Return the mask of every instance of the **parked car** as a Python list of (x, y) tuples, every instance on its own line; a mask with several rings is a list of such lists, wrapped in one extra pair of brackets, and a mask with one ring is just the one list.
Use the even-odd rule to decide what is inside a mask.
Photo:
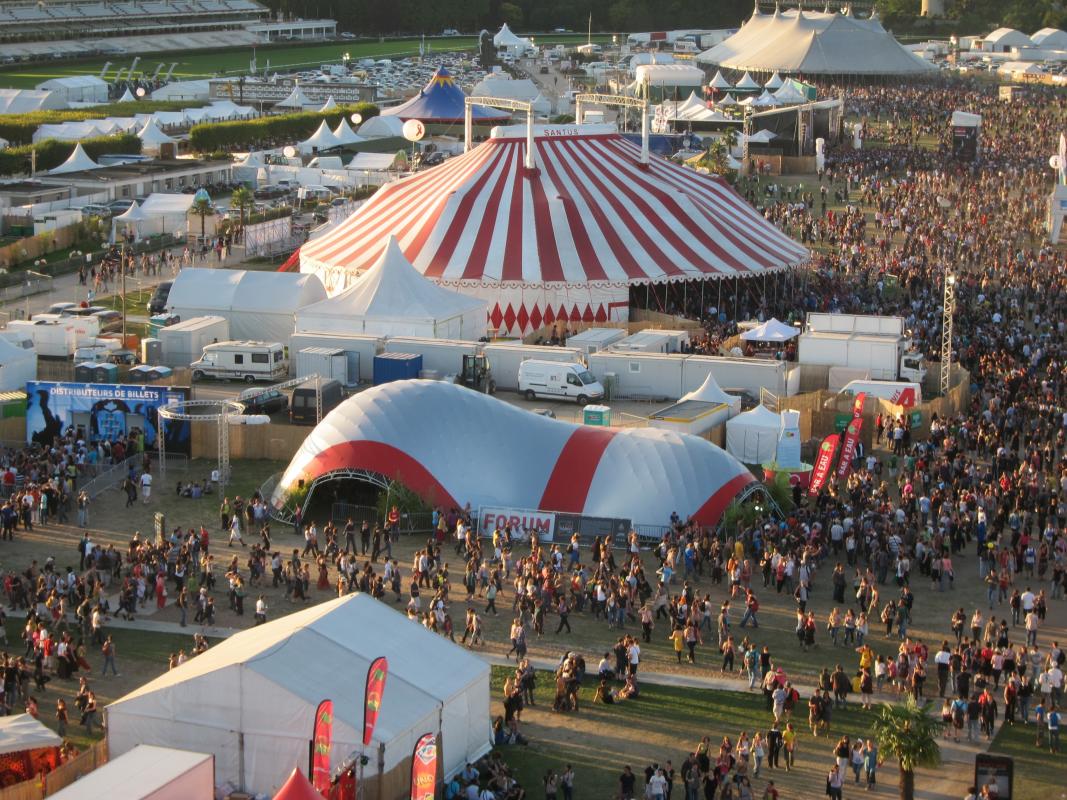
[(100, 328), (101, 332), (112, 332), (121, 331), (122, 327), (122, 314), (118, 311), (109, 309), (101, 311), (95, 312), (90, 316), (97, 317), (100, 321)]
[(86, 217), (93, 217), (110, 218), (112, 215), (112, 211), (108, 206), (100, 204), (89, 204), (81, 208), (82, 215)]
[(275, 389), (260, 390), (254, 389), (241, 392), (236, 400), (243, 405), (245, 415), (259, 415), (264, 414), (268, 415), (288, 409), (289, 401), (286, 395)]

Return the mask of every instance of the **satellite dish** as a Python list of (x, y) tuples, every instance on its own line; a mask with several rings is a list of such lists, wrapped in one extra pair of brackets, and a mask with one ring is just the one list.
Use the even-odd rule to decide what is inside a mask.
[(406, 140), (413, 142), (420, 141), (425, 135), (425, 126), (418, 120), (411, 119), (404, 123), (402, 130), (403, 135)]
[(283, 150), (283, 155), (287, 158), (291, 158), (295, 157), (297, 152), (295, 147), (291, 146), (286, 146)]
[(137, 97), (144, 97), (146, 93), (146, 90), (142, 87), (138, 87), (135, 93)]
[(358, 125), (363, 121), (362, 115), (358, 113), (353, 113), (350, 118), (352, 123)]

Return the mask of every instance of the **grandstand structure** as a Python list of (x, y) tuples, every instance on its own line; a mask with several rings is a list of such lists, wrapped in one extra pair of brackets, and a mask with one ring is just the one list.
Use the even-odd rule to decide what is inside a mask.
[(274, 20), (271, 10), (255, 0), (124, 0), (120, 2), (105, 0), (0, 0), (0, 59), (7, 61), (49, 57), (58, 58), (83, 55), (138, 53), (252, 45), (269, 41), (322, 39), (336, 36), (336, 22), (332, 20)]

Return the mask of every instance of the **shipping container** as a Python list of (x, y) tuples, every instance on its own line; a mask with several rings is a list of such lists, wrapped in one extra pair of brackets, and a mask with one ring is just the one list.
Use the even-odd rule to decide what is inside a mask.
[(8, 331), (25, 333), (31, 337), (39, 357), (68, 358), (72, 356), (77, 348), (77, 336), (73, 327), (68, 322), (66, 317), (61, 322), (17, 320), (10, 321), (7, 325)]
[[(322, 381), (335, 380), (342, 385), (348, 385), (348, 357), (344, 350), (339, 348), (317, 347), (307, 347), (296, 352), (296, 377), (301, 378), (317, 374)], [(357, 359), (359, 354), (354, 354)]]
[[(295, 352), (308, 347), (324, 347), (342, 349), (348, 358), (347, 372), (349, 384), (353, 386), (359, 383), (370, 383), (373, 379), (374, 356), (384, 351), (384, 337), (358, 334), (340, 334), (297, 332), (290, 338), (290, 350)], [(295, 359), (292, 368), (295, 377)]]
[(682, 373), (686, 356), (675, 354), (641, 353), (622, 353), (607, 351), (588, 355), (589, 370), (604, 387), (608, 398), (677, 399), (682, 395)]
[(74, 328), (78, 346), (90, 346), (101, 333), (101, 319), (95, 316), (74, 316), (43, 313), (31, 316), (31, 321), (36, 322), (40, 321), (45, 322), (64, 323)]
[(162, 344), (161, 364), (172, 367), (186, 367), (200, 358), (205, 347), (214, 343), (228, 341), (230, 337), (230, 329), (229, 322), (221, 316), (203, 316), (188, 319), (177, 324), (160, 329), (159, 338)]
[(519, 367), (522, 362), (528, 360), (553, 361), (582, 364), (582, 353), (577, 348), (528, 345), (517, 343), (484, 344), (482, 351), (488, 360), (492, 378), (495, 382), (497, 389), (517, 391), (519, 384)]
[(665, 354), (671, 352), (672, 335), (668, 332), (656, 330), (643, 330), (621, 339), (610, 346), (610, 350), (616, 352), (651, 353)]
[(378, 385), (398, 380), (417, 379), (423, 368), (423, 355), (417, 354), (394, 352), (387, 352), (376, 355), (373, 362), (373, 384)]
[(463, 355), (476, 355), (480, 348), (479, 343), (471, 341), (435, 339), (412, 337), (388, 337), (385, 342), (385, 351), (418, 354), (423, 357), (422, 369), (439, 373), (442, 377), (458, 375), (462, 373)]
[(731, 393), (743, 392), (753, 399), (758, 400), (762, 388), (778, 396), (790, 396), (796, 393), (799, 385), (799, 369), (793, 371), (787, 362), (774, 360), (750, 358), (738, 358), (692, 355), (686, 359), (683, 371), (682, 394), (693, 391), (703, 384), (708, 374), (712, 374), (716, 382), (724, 390)]
[(818, 313), (807, 313), (805, 321), (805, 330), (811, 332), (840, 333), (855, 333), (897, 337), (905, 336), (904, 321), (902, 317), (894, 316)]
[(626, 337), (626, 330), (617, 328), (590, 328), (567, 338), (566, 343), (567, 347), (576, 349), (586, 354), (598, 352), (607, 348)]

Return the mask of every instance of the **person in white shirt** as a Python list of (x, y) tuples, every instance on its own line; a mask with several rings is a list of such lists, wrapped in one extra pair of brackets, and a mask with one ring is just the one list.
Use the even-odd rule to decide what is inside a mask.
[[(632, 677), (637, 673), (640, 660), (640, 648), (636, 639), (632, 639), (627, 651), (629, 666), (629, 673)], [(1061, 686), (1062, 684), (1062, 672), (1061, 674)]]
[(267, 620), (266, 615), (268, 608), (264, 595), (260, 595), (256, 602), (255, 612), (254, 617), (255, 621), (255, 625), (265, 624)]
[(650, 778), (648, 784), (648, 791), (649, 797), (653, 800), (663, 800), (666, 790), (667, 782), (661, 769), (657, 769), (655, 773)]
[(150, 499), (152, 482), (152, 477), (150, 473), (146, 472), (142, 474), (140, 480), (141, 490), (144, 504), (148, 504)]

